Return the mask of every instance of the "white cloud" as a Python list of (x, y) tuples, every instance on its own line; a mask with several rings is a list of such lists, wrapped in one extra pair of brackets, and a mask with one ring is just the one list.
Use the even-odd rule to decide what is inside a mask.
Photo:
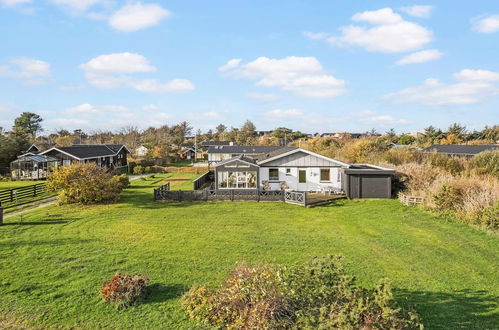
[(496, 32), (499, 31), (499, 15), (490, 15), (488, 16), (475, 18), (471, 20), (472, 25), (473, 29), (481, 33), (491, 34)]
[(304, 119), (304, 113), (302, 110), (296, 109), (274, 109), (264, 114), (266, 119), (271, 120), (289, 120), (300, 119)]
[(326, 39), (329, 35), (329, 34), (322, 32), (317, 32), (305, 31), (301, 33), (303, 34), (302, 35), (309, 39), (314, 40), (321, 40)]
[(125, 53), (117, 53), (101, 55), (80, 66), (83, 69), (90, 72), (107, 74), (118, 73), (127, 73), (150, 72), (156, 71), (156, 68), (150, 64), (146, 57), (135, 53), (123, 52)]
[(162, 83), (154, 79), (146, 79), (142, 80), (129, 81), (130, 86), (139, 91), (147, 92), (162, 93), (164, 92), (169, 93), (179, 93), (193, 91), (195, 88), (194, 84), (188, 80), (184, 79), (174, 79), (166, 83)]
[(408, 14), (409, 15), (420, 18), (428, 18), (430, 17), (433, 10), (433, 6), (429, 5), (416, 5), (412, 6), (408, 6), (400, 8), (400, 10)]
[(404, 65), (411, 64), (428, 62), (429, 61), (436, 60), (442, 57), (443, 55), (444, 54), (440, 51), (435, 49), (428, 49), (430, 50), (425, 50), (413, 53), (406, 56), (405, 56), (395, 63), (397, 65)]
[(96, 57), (85, 63), (79, 66), (85, 71), (85, 76), (90, 84), (99, 88), (116, 88), (125, 86), (133, 88), (139, 91), (159, 93), (173, 93), (193, 91), (195, 88), (194, 84), (188, 80), (184, 79), (174, 79), (168, 82), (162, 83), (155, 79), (136, 79), (132, 74), (143, 73), (148, 73), (157, 71), (156, 67), (152, 66), (149, 62), (147, 58), (139, 54), (124, 52), (126, 53), (118, 53), (102, 55)]
[(345, 46), (359, 46), (369, 51), (378, 52), (393, 53), (411, 51), (417, 50), (426, 44), (432, 41), (433, 35), (431, 31), (418, 24), (404, 20), (400, 15), (396, 13), (390, 8), (386, 8), (374, 11), (367, 11), (354, 14), (351, 19), (356, 22), (371, 24), (375, 26), (369, 27), (354, 25), (344, 26), (340, 28), (342, 35), (338, 37), (331, 37), (327, 38), (328, 42), (334, 45)]
[(457, 82), (453, 84), (446, 84), (441, 82), (437, 79), (431, 78), (424, 81), (421, 85), (404, 89), (398, 92), (386, 95), (382, 98), (398, 104), (405, 103), (421, 103), (425, 105), (436, 106), (472, 104), (480, 102), (499, 94), (499, 87), (496, 82), (499, 82), (499, 73), (486, 70), (479, 70), (465, 69), (453, 75)]
[(48, 0), (49, 2), (59, 6), (73, 13), (82, 13), (86, 11), (90, 8), (96, 5), (105, 3), (107, 1), (105, 0)]
[(157, 25), (163, 20), (167, 18), (171, 15), (169, 11), (163, 8), (158, 4), (143, 4), (139, 2), (132, 4), (127, 4), (114, 13), (109, 19), (109, 25), (113, 28), (120, 31), (130, 32), (139, 30)]
[(83, 115), (90, 114), (88, 115), (97, 114), (105, 114), (110, 112), (114, 112), (123, 113), (130, 112), (130, 109), (123, 106), (115, 105), (110, 105), (96, 106), (86, 103), (88, 104), (82, 104), (65, 110), (66, 113), (73, 114), (79, 114)]
[(362, 119), (359, 121), (366, 123), (372, 123), (384, 125), (401, 124), (405, 124), (409, 122), (408, 120), (404, 119), (398, 119), (393, 117), (389, 115), (381, 115), (379, 116), (378, 116)]
[(499, 82), (499, 73), (497, 72), (486, 70), (464, 69), (454, 75), (454, 78), (461, 81), (487, 82)]
[(229, 72), (235, 76), (249, 79), (256, 80), (256, 86), (262, 87), (273, 88), (273, 87), (288, 91), (300, 96), (314, 98), (325, 98), (337, 96), (346, 93), (346, 84), (344, 80), (337, 79), (333, 76), (326, 73), (318, 60), (314, 57), (299, 57), (292, 56), (280, 59), (273, 59), (265, 57), (259, 57), (254, 61), (237, 67)]
[(26, 84), (31, 85), (43, 84), (50, 75), (50, 64), (46, 62), (41, 60), (23, 57), (10, 59), (7, 65), (0, 65), (0, 77), (20, 79)]
[(32, 2), (32, 0), (0, 0), (0, 4), (6, 7), (10, 7), (24, 4), (28, 4)]
[(265, 93), (249, 93), (246, 95), (250, 98), (251, 98), (264, 101), (274, 101), (280, 98), (280, 96), (275, 94)]
[(227, 63), (220, 67), (219, 66), (219, 71), (222, 72), (226, 72), (235, 68), (238, 67), (242, 59), (236, 58), (237, 59), (232, 59), (227, 62)]
[(158, 111), (160, 109), (157, 105), (153, 104), (150, 104), (145, 106), (144, 105), (143, 110), (148, 111)]

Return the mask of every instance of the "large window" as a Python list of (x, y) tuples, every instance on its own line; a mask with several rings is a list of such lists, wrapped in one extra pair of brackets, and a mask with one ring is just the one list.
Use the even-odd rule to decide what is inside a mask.
[(299, 183), (306, 183), (306, 170), (299, 170)]
[(279, 172), (277, 168), (272, 168), (270, 169), (269, 170), (269, 181), (278, 181), (279, 179)]
[(329, 182), (330, 180), (330, 169), (321, 169), (320, 172), (320, 181), (323, 182)]
[(256, 188), (257, 184), (256, 179), (257, 176), (255, 171), (242, 171), (238, 172), (228, 171), (219, 171), (218, 174), (218, 180), (217, 185), (219, 189), (243, 189)]

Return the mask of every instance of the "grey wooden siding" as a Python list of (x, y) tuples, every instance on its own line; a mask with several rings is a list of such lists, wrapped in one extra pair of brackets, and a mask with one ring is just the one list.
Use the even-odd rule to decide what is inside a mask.
[(320, 158), (303, 152), (298, 152), (275, 160), (261, 165), (263, 166), (268, 167), (341, 167), (343, 166), (339, 163)]

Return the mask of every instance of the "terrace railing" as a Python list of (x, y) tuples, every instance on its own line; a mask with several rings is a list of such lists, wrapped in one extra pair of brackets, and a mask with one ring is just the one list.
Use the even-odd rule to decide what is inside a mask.
[(157, 201), (234, 201), (279, 201), (308, 207), (307, 192), (277, 190), (243, 189), (210, 189), (183, 191), (179, 190), (172, 191), (170, 188), (169, 183), (154, 190), (154, 199)]
[(284, 194), (284, 201), (288, 203), (296, 204), (304, 206), (308, 205), (307, 204), (307, 192), (291, 191), (285, 191)]
[(37, 184), (21, 187), (17, 188), (7, 189), (0, 190), (0, 200), (2, 203), (4, 209), (25, 204), (43, 199), (54, 196), (56, 192), (52, 189), (50, 189), (46, 183), (41, 183)]
[(206, 188), (206, 186), (213, 182), (214, 178), (214, 172), (212, 171), (208, 171), (193, 181), (193, 186), (194, 190), (200, 190), (204, 188)]

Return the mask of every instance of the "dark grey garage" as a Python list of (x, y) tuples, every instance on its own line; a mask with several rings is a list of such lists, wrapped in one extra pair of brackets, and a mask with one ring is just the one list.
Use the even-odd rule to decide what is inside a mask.
[(343, 188), (348, 198), (391, 198), (391, 193), (392, 177), (395, 171), (390, 169), (380, 167), (372, 165), (362, 164), (355, 164), (342, 170), (342, 182)]

